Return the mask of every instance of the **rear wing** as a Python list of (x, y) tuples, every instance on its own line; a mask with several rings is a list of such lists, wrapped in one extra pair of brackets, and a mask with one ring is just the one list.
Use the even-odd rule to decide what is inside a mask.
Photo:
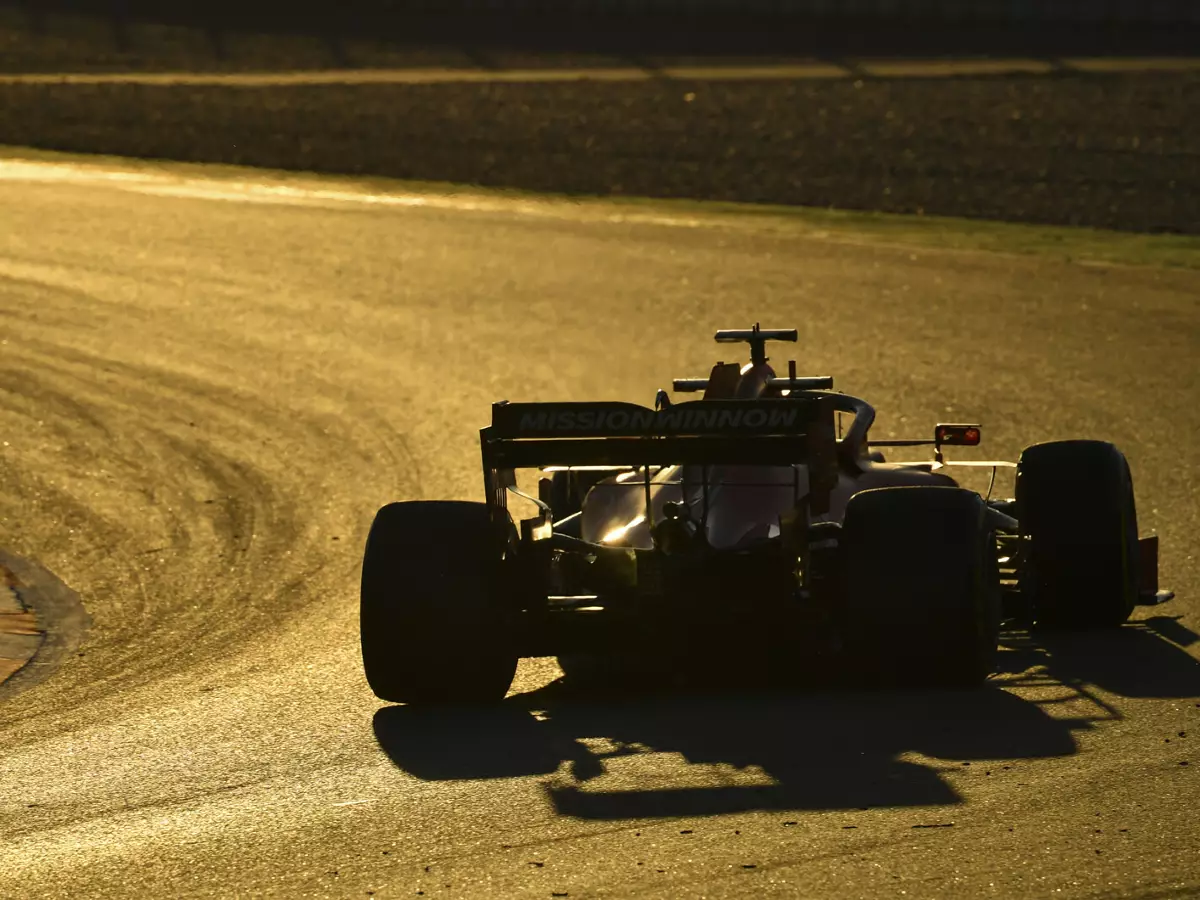
[(622, 402), (494, 403), (491, 426), (480, 431), (484, 469), (541, 468), (551, 466), (637, 466), (732, 464), (788, 465), (833, 460), (835, 451), (834, 406), (829, 398), (819, 397), (755, 400), (704, 400), (681, 403), (655, 410)]
[[(760, 400), (702, 400), (671, 405), (655, 410), (628, 403), (612, 402), (520, 403), (499, 402), (493, 405), (492, 425), (481, 430), (481, 448), (487, 501), (494, 510), (506, 508), (508, 491), (516, 488), (515, 469), (583, 466), (643, 468), (648, 498), (651, 468), (669, 465), (805, 465), (808, 470), (808, 507), (817, 513), (828, 510), (830, 493), (838, 482), (833, 396), (811, 396)], [(550, 535), (550, 509), (540, 502), (542, 516), (522, 522), (522, 534)]]

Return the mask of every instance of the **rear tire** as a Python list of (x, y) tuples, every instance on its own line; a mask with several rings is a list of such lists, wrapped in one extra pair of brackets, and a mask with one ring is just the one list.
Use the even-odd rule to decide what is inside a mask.
[(1001, 613), (1001, 600), (995, 536), (988, 528), (986, 506), (976, 493), (954, 487), (918, 486), (871, 489), (853, 496), (847, 506), (840, 541), (844, 593), (840, 628), (851, 676), (875, 683), (971, 686), (980, 684), (995, 670)]
[(389, 504), (378, 512), (368, 537), (362, 571), (360, 615), (360, 640), (365, 673), (373, 692), (383, 700), (414, 704), (488, 703), (503, 699), (514, 678), (517, 661), (501, 578), (508, 530), (494, 524), (484, 503), (418, 501)]
[(1016, 488), (1017, 514), (1023, 539), (1023, 559), (1019, 577), (1021, 592), (1030, 598), (1038, 626), (1068, 630), (1119, 626), (1128, 619), (1138, 600), (1138, 537), (1132, 477), (1126, 459), (1114, 445), (1105, 442), (1078, 440), (1043, 443), (1026, 448), (1019, 459)]

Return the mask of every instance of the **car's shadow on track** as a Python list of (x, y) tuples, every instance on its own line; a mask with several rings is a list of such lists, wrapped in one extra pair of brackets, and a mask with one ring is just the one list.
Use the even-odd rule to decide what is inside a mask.
[[(1075, 733), (1121, 717), (1119, 698), (1200, 696), (1200, 664), (1183, 649), (1200, 638), (1173, 619), (1162, 617), (1107, 633), (1066, 636), (1009, 635), (995, 685), (969, 691), (846, 691), (815, 685), (806, 690), (671, 691), (649, 695), (635, 690), (606, 691), (561, 679), (537, 690), (509, 697), (500, 707), (487, 710), (436, 711), (390, 705), (373, 717), (378, 743), (399, 768), (421, 779), (438, 780), (549, 776), (544, 787), (559, 813), (591, 819), (705, 815), (760, 809), (823, 809), (954, 804), (964, 800), (938, 771), (971, 763), (1001, 778), (1006, 762), (1074, 754)], [(609, 789), (599, 780), (619, 759), (653, 753), (678, 754), (691, 765), (663, 764)]]
[(1022, 678), (1010, 683), (1020, 684), (1032, 681), (1048, 681), (1085, 690), (1095, 687), (1123, 698), (1176, 698), (1200, 695), (1200, 663), (1185, 651), (1200, 642), (1200, 637), (1180, 622), (1180, 616), (1156, 616), (1115, 630), (1076, 634), (1010, 635), (1006, 641), (1007, 652), (1001, 654), (1001, 675), (1020, 673)]

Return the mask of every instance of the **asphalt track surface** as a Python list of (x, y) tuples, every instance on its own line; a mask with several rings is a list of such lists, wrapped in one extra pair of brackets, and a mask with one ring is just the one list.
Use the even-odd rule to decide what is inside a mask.
[[(118, 179), (6, 173), (0, 219), (0, 543), (39, 560), (79, 593), (93, 620), (85, 643), (50, 677), (0, 703), (0, 896), (659, 897), (1182, 897), (1200, 894), (1194, 812), (1200, 799), (1200, 671), (1197, 458), (1183, 446), (1200, 432), (1200, 274), (844, 242), (682, 221), (575, 216), (571, 207), (353, 202), (303, 192), (257, 196), (222, 183), (173, 193)], [(827, 373), (878, 404), (881, 434), (920, 433), (937, 418), (982, 420), (988, 456), (1013, 456), (1025, 442), (1059, 436), (1107, 437), (1126, 449), (1135, 472), (1143, 531), (1163, 535), (1163, 578), (1181, 597), (1117, 633), (1051, 640), (1011, 635), (995, 685), (977, 692), (777, 692), (748, 688), (600, 699), (569, 690), (550, 661), (525, 662), (504, 709), (492, 716), (423, 714), (377, 702), (362, 680), (355, 633), (360, 547), (376, 507), (394, 498), (479, 498), (477, 432), (493, 399), (648, 399), (674, 375), (692, 375), (715, 357), (712, 330), (754, 322), (801, 328), (802, 370)]]

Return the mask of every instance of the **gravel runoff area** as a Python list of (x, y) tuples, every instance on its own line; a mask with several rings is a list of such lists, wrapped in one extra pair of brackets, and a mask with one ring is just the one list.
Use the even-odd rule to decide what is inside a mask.
[(665, 79), (625, 83), (375, 85), (371, 86), (173, 87), (118, 85), (11, 84), (0, 86), (0, 143), (48, 149), (358, 174), (592, 195), (642, 195), (949, 215), (1154, 232), (1200, 233), (1200, 73), (1089, 74), (915, 79), (847, 79), (816, 82), (684, 82)]

